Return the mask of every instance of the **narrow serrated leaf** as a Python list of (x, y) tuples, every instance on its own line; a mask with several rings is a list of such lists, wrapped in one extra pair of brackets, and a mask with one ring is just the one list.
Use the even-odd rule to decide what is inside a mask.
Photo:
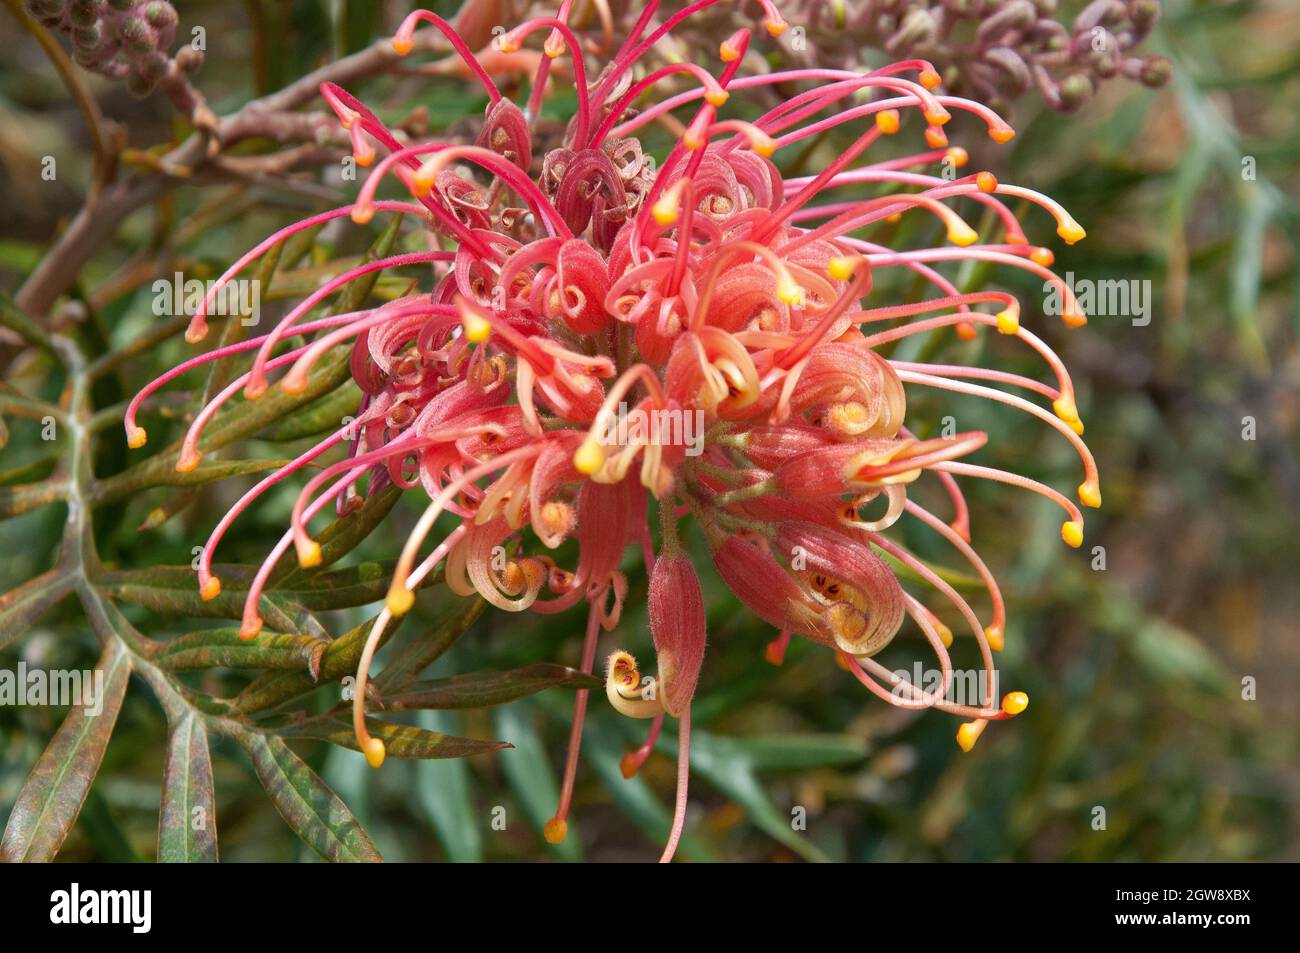
[(158, 857), (159, 862), (216, 862), (218, 858), (214, 787), (206, 727), (194, 713), (187, 713), (172, 726), (163, 783), (163, 793), (159, 820)]
[(75, 579), (72, 574), (58, 567), (28, 581), (0, 597), (0, 649), (26, 631), (43, 613), (63, 599), (75, 587)]
[(325, 782), (279, 738), (241, 729), (231, 733), (251, 758), (256, 775), (289, 827), (309, 846), (325, 859), (334, 862), (378, 862), (382, 859), (368, 835), (343, 802)]
[(284, 466), (291, 461), (280, 459), (263, 460), (252, 459), (248, 460), (221, 460), (202, 463), (192, 471), (181, 473), (172, 468), (158, 468), (147, 471), (132, 471), (97, 482), (93, 487), (90, 496), (92, 503), (100, 504), (118, 501), (152, 488), (165, 487), (193, 487), (230, 478), (267, 472)]
[(575, 669), (553, 663), (539, 663), (507, 671), (471, 673), (441, 679), (415, 683), (402, 693), (385, 699), (385, 709), (389, 711), (477, 708), (508, 703), (550, 688), (564, 685), (582, 689), (599, 689), (602, 684), (600, 679)]
[[(480, 862), (483, 858), (483, 839), (480, 816), (475, 813), (471, 796), (469, 764), (460, 759), (426, 759), (414, 763), (415, 785), (410, 807), (425, 818), (432, 827), (448, 861), (462, 863)], [(429, 730), (449, 732), (458, 729), (458, 716), (449, 713), (426, 711), (418, 716), (418, 725)]]
[(283, 560), (271, 577), (273, 585), (290, 590), (302, 580), (311, 578), (352, 550), (362, 540), (366, 538), (388, 514), (401, 496), (401, 492), (397, 487), (389, 486), (365, 501), (361, 508), (349, 513), (327, 526), (315, 539), (321, 547), (321, 563), (315, 570), (306, 570)]
[(416, 677), (451, 647), (478, 618), (487, 607), (487, 601), (476, 595), (463, 599), (456, 609), (430, 633), (407, 643), (394, 656), (375, 680), (377, 686), (382, 692), (395, 694), (407, 688)]
[[(403, 759), (433, 759), (460, 758), (477, 755), (512, 747), (508, 742), (473, 739), (444, 734), (434, 731), (367, 718), (367, 728), (371, 734), (384, 740), (388, 756)], [(287, 725), (278, 729), (281, 736), (324, 741), (338, 746), (359, 750), (350, 718), (340, 712)]]
[[(355, 670), (373, 622), (371, 618), (329, 643), (322, 657), (316, 679), (306, 672), (268, 672), (253, 680), (235, 699), (232, 705), (234, 711), (246, 714), (270, 709), (313, 691), (321, 684), (338, 680)], [(381, 646), (390, 638), (406, 616), (388, 625), (381, 641)]]
[(187, 671), (216, 667), (305, 671), (313, 675), (319, 672), (321, 658), (331, 642), (317, 637), (261, 631), (256, 639), (248, 640), (241, 638), (237, 627), (223, 627), (193, 632), (165, 642), (152, 658), (156, 663), (171, 671)]
[(75, 821), (101, 763), (127, 688), (131, 666), (127, 652), (122, 643), (116, 641), (109, 644), (97, 663), (96, 672), (102, 672), (102, 695), (90, 700), (99, 712), (93, 713), (85, 706), (73, 707), (38, 761), (19, 794), (0, 843), (0, 862), (48, 862), (54, 858)]

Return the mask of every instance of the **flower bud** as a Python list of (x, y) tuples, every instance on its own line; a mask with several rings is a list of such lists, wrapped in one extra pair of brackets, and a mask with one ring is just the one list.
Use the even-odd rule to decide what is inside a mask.
[(649, 582), (648, 611), (657, 655), (662, 707), (671, 715), (678, 716), (688, 707), (695, 690), (704, 654), (706, 635), (706, 619), (701, 587), (693, 565), (685, 555), (660, 556), (655, 564)]

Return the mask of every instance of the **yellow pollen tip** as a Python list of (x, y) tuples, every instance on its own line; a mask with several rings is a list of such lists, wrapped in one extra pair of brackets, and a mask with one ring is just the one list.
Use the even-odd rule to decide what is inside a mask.
[(282, 379), (280, 383), (280, 388), (284, 393), (292, 395), (300, 394), (306, 389), (307, 381), (305, 375), (295, 374), (291, 372)]
[(665, 196), (654, 203), (652, 207), (652, 214), (657, 224), (662, 227), (666, 227), (676, 222), (679, 211), (679, 205), (675, 198)]
[(1037, 247), (1029, 255), (1030, 260), (1039, 265), (1046, 268), (1052, 266), (1055, 261), (1055, 255), (1050, 249), (1043, 247)]
[(520, 42), (507, 34), (500, 37), (497, 44), (499, 52), (510, 54), (517, 52), (521, 47)]
[(358, 165), (367, 168), (372, 165), (375, 158), (375, 152), (370, 147), (360, 151), (354, 151), (353, 156)]
[(781, 35), (788, 29), (788, 25), (785, 21), (769, 18), (764, 20), (764, 25), (771, 36), (776, 37)]
[(1088, 482), (1086, 481), (1078, 486), (1077, 491), (1080, 501), (1085, 505), (1091, 508), (1099, 508), (1101, 505), (1101, 495), (1099, 485), (1095, 482)]
[(1017, 334), (1020, 326), (1018, 313), (1009, 308), (996, 314), (996, 325), (999, 332), (1005, 335), (1013, 335)]
[(951, 648), (954, 641), (954, 637), (950, 627), (936, 619), (934, 621), (935, 632), (939, 637), (941, 642), (945, 648)]
[(245, 621), (241, 626), (239, 633), (240, 638), (246, 640), (256, 637), (260, 632), (263, 626), (263, 622), (259, 617), (250, 621)]
[(567, 821), (561, 818), (553, 817), (545, 823), (543, 830), (543, 835), (546, 841), (553, 845), (557, 845), (561, 843), (565, 840), (567, 833)]
[(931, 148), (941, 148), (948, 145), (948, 138), (941, 128), (934, 126), (927, 126), (924, 136), (927, 143)]
[(853, 256), (837, 256), (830, 259), (827, 266), (827, 271), (830, 278), (840, 281), (847, 281), (853, 276), (860, 259)]
[(200, 588), (200, 596), (203, 601), (211, 601), (219, 596), (221, 592), (221, 581), (216, 577), (210, 577)]
[(596, 441), (588, 439), (581, 444), (575, 453), (573, 460), (575, 468), (582, 474), (587, 475), (594, 473), (603, 465), (605, 458), (604, 451)]
[(950, 242), (961, 247), (969, 246), (978, 240), (978, 233), (962, 220), (956, 219), (948, 228), (947, 237)]
[(299, 563), (302, 568), (313, 568), (321, 564), (322, 559), (321, 546), (314, 540), (308, 539), (297, 543), (296, 549)]
[(1015, 715), (1019, 714), (1027, 709), (1029, 703), (1029, 699), (1027, 693), (1020, 691), (1008, 693), (1002, 700), (1001, 707), (1004, 712), (1011, 715)]
[(620, 771), (625, 779), (629, 779), (633, 777), (637, 774), (639, 766), (637, 761), (632, 752), (624, 755), (620, 762)]
[(1062, 319), (1067, 326), (1071, 328), (1076, 328), (1084, 326), (1089, 322), (1086, 313), (1079, 310), (1065, 310), (1062, 315)]
[(1081, 546), (1083, 539), (1083, 526), (1080, 521), (1067, 521), (1062, 524), (1061, 534), (1062, 538), (1067, 544), (1073, 548), (1077, 548)]
[(973, 749), (987, 722), (982, 720), (978, 720), (964, 723), (960, 726), (956, 736), (957, 742), (962, 751), (968, 753)]
[(1078, 435), (1083, 436), (1085, 429), (1083, 422), (1077, 419), (1072, 421), (1067, 421), (1067, 425)]
[(432, 190), (436, 176), (432, 171), (426, 171), (423, 166), (410, 175), (410, 190), (415, 197), (426, 197)]
[(734, 62), (740, 58), (741, 54), (739, 49), (726, 42), (722, 42), (719, 47), (719, 55), (723, 62), (729, 63)]
[(1009, 126), (997, 126), (989, 129), (989, 136), (996, 142), (1003, 144), (1010, 141), (1016, 134), (1015, 130)]
[(414, 45), (413, 38), (407, 37), (400, 37), (394, 36), (391, 41), (392, 47), (398, 56), (405, 56), (410, 53)]
[(263, 396), (267, 389), (268, 385), (264, 378), (250, 380), (242, 392), (247, 400), (255, 400)]
[(553, 60), (558, 58), (566, 52), (566, 47), (562, 41), (552, 45), (548, 40), (543, 47), (543, 51), (547, 57)]
[(1067, 394), (1056, 399), (1053, 403), (1053, 409), (1057, 416), (1064, 421), (1069, 422), (1079, 420), (1079, 415), (1075, 401)]
[(897, 110), (891, 109), (880, 111), (876, 114), (875, 119), (876, 125), (881, 133), (891, 135), (898, 132), (901, 124), (900, 114)]
[(205, 323), (197, 326), (191, 325), (186, 331), (184, 336), (187, 343), (192, 344), (196, 344), (201, 342), (206, 338), (208, 331), (208, 325)]
[(191, 472), (197, 468), (202, 458), (200, 454), (187, 448), (182, 450), (178, 459), (175, 465), (176, 472), (183, 473), (187, 473)]
[(358, 204), (353, 209), (350, 215), (351, 220), (356, 224), (367, 224), (373, 219), (374, 213), (374, 208), (370, 205), (364, 205)]
[(688, 131), (683, 137), (682, 142), (683, 146), (689, 151), (698, 151), (704, 147), (706, 143), (703, 138)]
[(928, 90), (932, 90), (938, 87), (941, 83), (941, 76), (936, 71), (929, 69), (925, 69), (920, 72), (918, 79), (921, 85)]
[(945, 111), (928, 111), (923, 113), (924, 118), (929, 124), (937, 127), (945, 125), (951, 118), (951, 114)]
[(974, 324), (968, 321), (962, 321), (955, 326), (956, 334), (961, 340), (968, 341), (975, 340), (978, 336), (978, 332)]
[(751, 144), (753, 151), (759, 155), (765, 157), (770, 157), (776, 150), (776, 142), (770, 137), (765, 135), (755, 137)]
[(466, 311), (462, 317), (462, 324), (466, 340), (471, 343), (480, 344), (485, 342), (490, 338), (492, 329), (489, 321), (473, 311)]
[(979, 190), (985, 193), (992, 193), (996, 191), (998, 184), (996, 177), (990, 172), (985, 171), (978, 173), (976, 179), (976, 183)]
[(967, 150), (959, 146), (949, 147), (944, 157), (956, 167), (964, 167), (969, 161), (969, 156)]
[(1000, 652), (1004, 649), (1005, 643), (1005, 635), (1001, 626), (995, 624), (991, 624), (985, 628), (984, 633), (986, 638), (992, 651)]
[(364, 745), (364, 754), (367, 762), (372, 769), (378, 769), (384, 762), (386, 754), (385, 744), (381, 739), (373, 737), (368, 737)]
[(726, 90), (720, 89), (715, 90), (706, 91), (704, 98), (711, 105), (715, 107), (720, 107), (726, 103), (729, 98), (729, 94)]
[(787, 275), (778, 278), (776, 292), (778, 299), (787, 304), (796, 304), (802, 299), (803, 289), (800, 285)]
[(1075, 221), (1068, 218), (1057, 227), (1057, 234), (1068, 244), (1073, 244), (1085, 238), (1087, 232)]
[(403, 615), (409, 611), (413, 605), (415, 598), (414, 593), (401, 584), (394, 584), (387, 593), (386, 606), (391, 615), (395, 617)]
[(147, 432), (144, 428), (136, 427), (131, 430), (128, 436), (128, 446), (132, 449), (138, 449), (144, 446), (147, 441)]

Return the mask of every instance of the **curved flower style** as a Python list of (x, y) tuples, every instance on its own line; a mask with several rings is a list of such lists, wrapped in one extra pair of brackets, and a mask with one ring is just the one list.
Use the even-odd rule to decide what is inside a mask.
[[(983, 105), (944, 94), (932, 66), (917, 59), (867, 73), (818, 68), (739, 79), (735, 73), (752, 35), (743, 29), (721, 43), (719, 72), (682, 62), (632, 78), (639, 59), (666, 31), (715, 0), (699, 0), (650, 31), (653, 1), (607, 66), (590, 78), (562, 3), (557, 16), (526, 21), (500, 39), (506, 54), (542, 33), (539, 96), (553, 60), (569, 55), (579, 96), (563, 147), (533, 155), (529, 112), (506, 100), (449, 25), (427, 10), (411, 14), (392, 41), (399, 54), (411, 50), (416, 27), (427, 22), (448, 36), (491, 99), (476, 143), (404, 142), (346, 90), (327, 82), (321, 89), (367, 166), (383, 151), (355, 202), (282, 229), (235, 263), (207, 296), (291, 233), (346, 215), (361, 223), (381, 212), (420, 216), (431, 248), (366, 263), (322, 285), (264, 335), (193, 358), (147, 386), (131, 403), (124, 423), (132, 447), (145, 443), (135, 415), (145, 396), (201, 362), (251, 350), (252, 366), (201, 410), (185, 437), (178, 470), (198, 465), (200, 436), (219, 408), (239, 392), (255, 400), (281, 369), (280, 388), (303, 390), (323, 353), (351, 341), (351, 371), (364, 396), (355, 420), (249, 490), (212, 532), (197, 572), (205, 599), (219, 594), (211, 556), (235, 517), (268, 488), (310, 463), (315, 469), (293, 509), (292, 524), (262, 566), (246, 599), (242, 635), (258, 636), (260, 596), (274, 566), (291, 545), (305, 568), (322, 562), (308, 525), (329, 504), (342, 510), (387, 483), (425, 490), (431, 501), (401, 551), (384, 609), (373, 624), (359, 667), (353, 720), (359, 746), (375, 768), (385, 759), (384, 743), (366, 732), (367, 673), (388, 624), (411, 609), (417, 586), (444, 560), (448, 586), (509, 611), (557, 612), (588, 603), (582, 668), (593, 670), (599, 633), (616, 628), (627, 587), (618, 567), (628, 545), (641, 549), (650, 575), (649, 613), (659, 673), (646, 679), (626, 651), (609, 656), (606, 694), (618, 712), (652, 720), (646, 743), (623, 762), (628, 777), (647, 759), (666, 714), (679, 720), (679, 785), (668, 860), (681, 834), (686, 799), (690, 706), (705, 654), (705, 610), (697, 573), (680, 541), (679, 520), (692, 516), (708, 542), (715, 568), (739, 599), (780, 632), (767, 654), (776, 663), (793, 634), (827, 646), (869, 691), (904, 709), (936, 708), (963, 717), (957, 741), (968, 751), (987, 724), (1025, 709), (1023, 692), (978, 707), (950, 703), (952, 633), (894, 575), (898, 567), (939, 591), (969, 624), (993, 691), (993, 652), (1002, 649), (1006, 610), (995, 580), (972, 546), (960, 479), (993, 480), (1042, 494), (1065, 510), (1064, 541), (1080, 545), (1084, 519), (1073, 500), (1026, 477), (966, 461), (987, 439), (981, 431), (923, 440), (906, 428), (906, 384), (988, 398), (1039, 417), (1075, 447), (1083, 463), (1082, 502), (1100, 505), (1099, 483), (1064, 365), (1042, 340), (1021, 326), (1016, 298), (999, 291), (960, 292), (938, 269), (943, 262), (982, 262), (1025, 270), (1058, 288), (1070, 326), (1086, 320), (1044, 247), (1029, 244), (1006, 199), (1041, 206), (1066, 242), (1081, 240), (1084, 230), (1051, 199), (983, 172), (947, 178), (935, 172), (967, 162), (943, 131), (955, 111), (970, 113), (1001, 143), (1013, 129)], [(986, 326), (1033, 349), (1051, 370), (1051, 384), (994, 369), (888, 360), (877, 351), (888, 342), (949, 327), (970, 338)], [(965, 559), (987, 586), (992, 608), (987, 625), (946, 581), (885, 531), (906, 512), (935, 531)], [(436, 284), (364, 311), (303, 320), (325, 297), (362, 274), (405, 265), (431, 266)], [(938, 690), (924, 691), (873, 660), (909, 617), (920, 627), (944, 674)], [(837, 125), (862, 130), (851, 146), (813, 176), (784, 179), (768, 156)], [(864, 227), (906, 214), (936, 216), (952, 246), (901, 251), (853, 237)], [(809, 87), (752, 123), (719, 116), (730, 95), (775, 82)], [(694, 110), (684, 135), (657, 168), (634, 134), (679, 105)], [(904, 113), (919, 112), (927, 150), (885, 162), (860, 161), (876, 140), (900, 133)], [(933, 296), (909, 305), (872, 301), (873, 274), (902, 268), (933, 289)], [(587, 695), (579, 692), (560, 807), (545, 833), (554, 841), (565, 834)], [(925, 478), (943, 485), (956, 514), (947, 522), (909, 498), (908, 486)], [(991, 212), (1004, 234), (985, 242), (953, 207), (957, 200)], [(633, 115), (629, 107), (672, 75), (692, 86)], [(577, 562), (565, 568), (547, 553), (573, 537)], [(456, 525), (426, 553), (426, 539), (445, 513)], [(770, 2), (763, 2), (766, 30), (778, 35), (786, 25)], [(993, 385), (1017, 387), (1051, 402), (1052, 411)], [(658, 553), (647, 515), (653, 497), (662, 527)], [(326, 466), (320, 459), (354, 435), (347, 456)], [(390, 177), (410, 199), (375, 198)], [(200, 307), (187, 338), (200, 341), (208, 328)], [(863, 186), (890, 186), (889, 194), (853, 199)]]

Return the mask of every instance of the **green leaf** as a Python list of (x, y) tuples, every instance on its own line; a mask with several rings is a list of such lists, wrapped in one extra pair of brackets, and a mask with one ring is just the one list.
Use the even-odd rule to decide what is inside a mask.
[(477, 708), (508, 703), (550, 688), (564, 685), (584, 689), (599, 689), (603, 683), (599, 678), (562, 665), (551, 663), (539, 663), (509, 671), (472, 673), (413, 684), (408, 690), (384, 700), (385, 709), (389, 711)]
[(367, 499), (360, 509), (347, 514), (329, 525), (315, 538), (321, 549), (321, 564), (313, 570), (303, 569), (290, 561), (282, 561), (270, 578), (276, 588), (292, 588), (302, 580), (320, 574), (323, 569), (344, 556), (371, 533), (388, 514), (401, 496), (400, 488), (390, 486)]
[(862, 738), (845, 734), (779, 734), (726, 739), (714, 738), (713, 743), (728, 750), (734, 757), (746, 759), (752, 768), (759, 771), (772, 770), (803, 771), (861, 763), (867, 755), (867, 746)]
[[(507, 742), (478, 740), (447, 735), (410, 726), (395, 724), (367, 717), (367, 728), (371, 734), (384, 740), (388, 756), (401, 759), (434, 759), (461, 758), (513, 747)], [(284, 736), (322, 741), (359, 751), (350, 717), (339, 712), (279, 727), (277, 732)]]
[(289, 827), (309, 846), (325, 859), (334, 862), (377, 862), (382, 860), (369, 836), (330, 787), (277, 737), (228, 726), (224, 727), (249, 754), (257, 777)]
[(376, 685), (383, 693), (396, 694), (407, 688), (419, 673), (441, 657), (479, 617), (487, 607), (487, 601), (476, 595), (461, 600), (456, 606), (454, 611), (430, 633), (413, 639), (401, 648), (375, 680)]
[(93, 488), (90, 498), (95, 505), (121, 500), (148, 489), (159, 487), (193, 487), (229, 478), (266, 472), (285, 466), (290, 460), (249, 460), (213, 461), (202, 463), (192, 471), (184, 473), (171, 469), (132, 470), (96, 483)]
[(1227, 691), (1230, 680), (1220, 661), (1195, 637), (1183, 630), (1162, 620), (1153, 619), (1140, 627), (1133, 637), (1132, 650), (1138, 661), (1156, 681), (1163, 683), (1189, 682), (1206, 691), (1220, 693)]
[(829, 859), (807, 836), (792, 829), (789, 815), (781, 812), (772, 802), (754, 774), (754, 763), (748, 754), (734, 745), (730, 739), (719, 738), (704, 732), (693, 732), (691, 739), (691, 769), (744, 809), (752, 823), (805, 859), (824, 863)]
[[(483, 860), (483, 841), (479, 818), (475, 814), (472, 803), (468, 762), (460, 759), (424, 759), (413, 765), (415, 780), (412, 807), (428, 821), (445, 853), (447, 861), (461, 863), (474, 863)], [(457, 715), (431, 711), (419, 713), (418, 720), (419, 726), (432, 731), (449, 732), (457, 728)]]
[[(204, 429), (200, 442), (200, 452), (205, 454), (236, 442), (284, 419), (299, 407), (306, 405), (350, 380), (350, 348), (332, 350), (330, 357), (323, 357), (308, 377), (306, 386), (301, 392), (289, 394), (276, 387), (254, 401), (240, 399), (230, 401)], [(167, 478), (167, 471), (174, 471), (180, 448), (179, 440), (153, 456), (144, 460), (113, 479), (124, 485), (150, 486)]]
[[(500, 761), (503, 772), (530, 825), (541, 838), (545, 822), (553, 817), (558, 804), (559, 785), (544, 746), (533, 722), (533, 707), (526, 701), (494, 709), (495, 732), (512, 742), (515, 749), (502, 755)], [(545, 844), (551, 854), (567, 861), (577, 861), (583, 859), (580, 842), (571, 820), (568, 835), (559, 845)]]
[(331, 641), (315, 637), (262, 631), (254, 640), (241, 639), (238, 627), (223, 627), (194, 632), (166, 642), (153, 657), (153, 661), (171, 671), (185, 671), (217, 667), (307, 671), (315, 677), (319, 672), (322, 658)]
[[(205, 600), (201, 597), (193, 570), (186, 566), (157, 566), (138, 570), (117, 570), (98, 573), (94, 581), (99, 589), (117, 599), (128, 601), (160, 613), (208, 618), (241, 619), (254, 568), (241, 566), (215, 566), (212, 573), (222, 581), (222, 590), (216, 598)], [(360, 606), (380, 600), (387, 593), (392, 567), (387, 563), (367, 562), (356, 566), (313, 575), (299, 582), (294, 590), (281, 588), (263, 594), (258, 608), (268, 626), (278, 631), (296, 631), (309, 626), (313, 631), (324, 632), (306, 618), (307, 612)], [(431, 574), (424, 584), (433, 585), (441, 580), (441, 574)]]
[(206, 728), (196, 715), (188, 712), (172, 726), (163, 781), (163, 794), (159, 820), (158, 857), (159, 862), (216, 862), (218, 858), (214, 787)]
[(355, 414), (361, 398), (361, 391), (358, 387), (345, 385), (337, 390), (319, 399), (309, 406), (302, 408), (289, 417), (270, 428), (261, 435), (263, 439), (273, 442), (287, 442), (320, 435), (340, 429), (344, 416)]
[(63, 599), (75, 587), (75, 579), (72, 574), (57, 567), (28, 581), (0, 597), (0, 649), (26, 631), (43, 613)]
[[(335, 314), (344, 314), (360, 310), (371, 293), (380, 277), (380, 271), (374, 271), (363, 275), (347, 284), (339, 294), (335, 307), (330, 310)], [(399, 213), (390, 220), (381, 234), (369, 248), (361, 263), (365, 264), (388, 256), (392, 250), (399, 234), (404, 215)]]
[[(624, 750), (620, 739), (597, 719), (589, 717), (584, 730), (583, 761), (594, 769), (611, 799), (627, 818), (641, 830), (656, 849), (661, 850), (670, 833), (673, 813), (661, 801), (649, 784), (639, 774), (627, 779), (622, 775), (621, 762)], [(699, 862), (714, 863), (718, 858), (704, 846), (695, 834), (684, 831), (677, 856)]]
[[(317, 678), (305, 672), (269, 672), (257, 678), (245, 688), (233, 702), (232, 711), (245, 714), (270, 709), (313, 691), (321, 684), (336, 681), (355, 671), (373, 622), (373, 617), (329, 643), (322, 657)], [(389, 624), (381, 641), (381, 647), (395, 632), (405, 617)]]
[(131, 668), (127, 651), (121, 643), (114, 641), (109, 644), (97, 663), (97, 671), (103, 672), (102, 697), (94, 700), (100, 712), (92, 715), (85, 706), (74, 707), (66, 717), (25, 783), (12, 810), (0, 846), (0, 862), (48, 862), (54, 858), (75, 821), (99, 768), (125, 694)]

